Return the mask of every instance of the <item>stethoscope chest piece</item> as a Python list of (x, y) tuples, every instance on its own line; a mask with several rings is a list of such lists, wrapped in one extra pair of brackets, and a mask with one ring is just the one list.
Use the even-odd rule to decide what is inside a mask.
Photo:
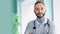
[(36, 27), (33, 27), (33, 29), (36, 29)]

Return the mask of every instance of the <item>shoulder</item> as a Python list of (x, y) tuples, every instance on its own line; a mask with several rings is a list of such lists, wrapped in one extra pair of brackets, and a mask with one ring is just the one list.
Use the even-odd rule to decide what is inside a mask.
[(29, 25), (30, 26), (34, 24), (34, 20), (33, 20), (29, 22), (28, 21), (27, 27)]
[(51, 28), (53, 28), (51, 27), (55, 28), (55, 26), (54, 22), (48, 19), (50, 21), (48, 22)]
[(55, 34), (56, 31), (55, 24), (54, 22), (49, 20), (50, 27), (49, 28), (49, 33), (51, 34), (51, 33)]

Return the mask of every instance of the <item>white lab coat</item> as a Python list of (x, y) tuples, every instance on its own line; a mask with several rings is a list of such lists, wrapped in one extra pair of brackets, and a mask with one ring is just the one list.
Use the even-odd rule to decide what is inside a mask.
[(38, 17), (35, 21), (36, 22), (35, 25), (36, 29), (33, 29), (34, 26), (34, 20), (29, 22), (27, 26), (24, 34), (29, 34), (30, 31), (32, 34), (54, 34), (55, 33), (54, 30), (55, 32), (55, 27), (53, 23), (49, 21), (50, 22), (48, 22), (50, 26), (49, 28), (47, 24), (46, 26), (43, 25), (47, 23), (47, 19), (46, 17), (42, 23), (39, 23), (38, 20), (39, 20)]

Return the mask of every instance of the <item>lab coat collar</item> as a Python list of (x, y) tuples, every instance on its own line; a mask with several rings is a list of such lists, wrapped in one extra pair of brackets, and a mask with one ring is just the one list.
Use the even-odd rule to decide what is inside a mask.
[(47, 23), (47, 18), (45, 16), (43, 19), (39, 18), (36, 18), (36, 21), (38, 21), (38, 23)]

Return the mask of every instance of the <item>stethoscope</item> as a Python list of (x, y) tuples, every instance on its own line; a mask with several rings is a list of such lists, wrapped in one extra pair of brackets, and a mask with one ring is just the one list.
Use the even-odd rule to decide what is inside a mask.
[[(50, 26), (48, 22), (50, 21), (47, 19), (47, 23), (45, 25), (44, 23), (44, 28), (47, 24), (49, 28)], [(35, 22), (37, 20), (34, 20), (34, 25), (33, 29), (36, 29)]]

